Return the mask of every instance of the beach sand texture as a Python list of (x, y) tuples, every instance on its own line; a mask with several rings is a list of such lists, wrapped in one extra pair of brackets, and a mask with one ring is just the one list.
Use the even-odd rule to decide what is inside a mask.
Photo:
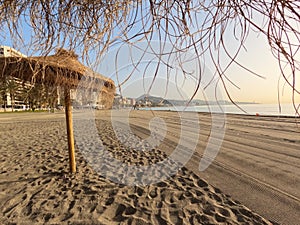
[[(65, 123), (63, 113), (50, 114), (40, 113), (7, 116), (0, 116), (0, 209), (1, 213), (0, 224), (156, 224), (272, 224), (265, 219), (229, 196), (222, 193), (220, 189), (213, 187), (188, 167), (184, 167), (171, 177), (158, 183), (144, 186), (129, 186), (115, 183), (97, 173), (96, 167), (88, 164), (82, 152), (76, 149), (77, 171), (75, 175), (68, 174), (68, 154)], [(153, 164), (166, 158), (170, 152), (164, 150), (164, 144), (150, 151), (137, 151), (126, 146), (119, 142), (115, 135), (109, 119), (110, 113), (106, 111), (97, 116), (96, 122), (103, 144), (114, 158), (128, 165), (142, 165)], [(136, 128), (136, 134), (142, 136), (147, 134)], [(95, 155), (94, 146), (89, 146)], [(144, 112), (136, 112), (135, 116)], [(130, 143), (135, 146), (140, 143)], [(151, 112), (145, 112), (148, 116)], [(163, 172), (157, 176), (163, 176)], [(141, 117), (145, 118), (142, 113)]]

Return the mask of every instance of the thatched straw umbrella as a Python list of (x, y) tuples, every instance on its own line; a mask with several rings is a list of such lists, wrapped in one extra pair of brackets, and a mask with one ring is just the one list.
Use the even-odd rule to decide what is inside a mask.
[(4, 79), (8, 77), (15, 77), (33, 83), (38, 83), (46, 85), (57, 86), (64, 87), (65, 101), (65, 110), (67, 130), (70, 165), (70, 170), (72, 173), (76, 172), (74, 140), (72, 120), (72, 107), (71, 103), (70, 90), (78, 88), (78, 84), (82, 86), (80, 88), (99, 90), (101, 89), (101, 96), (104, 100), (105, 108), (109, 108), (112, 106), (115, 90), (115, 86), (113, 81), (98, 74), (94, 73), (78, 61), (77, 56), (74, 52), (70, 52), (62, 49), (59, 49), (55, 55), (53, 55), (42, 57), (0, 57), (0, 79)]

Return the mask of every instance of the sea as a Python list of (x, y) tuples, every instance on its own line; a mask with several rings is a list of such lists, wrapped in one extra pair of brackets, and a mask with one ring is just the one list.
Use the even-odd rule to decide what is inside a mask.
[[(198, 112), (221, 113), (235, 114), (248, 115), (252, 115), (275, 116), (284, 116), (299, 117), (299, 114), (296, 113), (296, 111), (292, 104), (283, 103), (285, 104), (240, 104), (236, 105), (232, 104), (220, 105), (212, 105), (190, 106), (183, 106), (161, 107), (148, 107), (140, 108), (140, 110), (153, 110), (174, 111), (189, 111)], [(298, 108), (299, 113), (300, 113), (300, 108)]]

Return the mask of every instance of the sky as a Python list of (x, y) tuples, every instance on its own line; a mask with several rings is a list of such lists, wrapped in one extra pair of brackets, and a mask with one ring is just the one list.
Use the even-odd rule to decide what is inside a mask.
[[(243, 101), (263, 103), (278, 103), (278, 96), (281, 103), (288, 103), (292, 101), (291, 90), (285, 83), (280, 70), (277, 59), (272, 55), (271, 50), (267, 42), (266, 38), (261, 35), (257, 35), (255, 32), (251, 32), (245, 45), (247, 49), (240, 52), (238, 59), (242, 65), (263, 76), (264, 78), (258, 77), (236, 66), (231, 67), (228, 72), (228, 75), (234, 83), (238, 85), (239, 89), (233, 87), (228, 85), (231, 94), (234, 99), (238, 99), (238, 101)], [(298, 82), (298, 89), (300, 86)]]
[[(125, 45), (121, 49), (120, 46), (111, 48), (108, 53), (104, 54), (101, 62), (96, 71), (113, 79), (117, 84), (125, 80), (128, 75), (134, 70), (130, 78), (122, 87), (121, 91), (130, 97), (138, 97), (143, 94), (148, 93), (154, 95), (171, 99), (181, 98), (183, 95), (187, 98), (191, 97), (195, 91), (197, 80), (185, 75), (180, 71), (178, 63), (169, 71), (170, 77), (167, 77), (166, 67), (162, 64), (157, 72), (157, 78), (153, 85), (153, 89), (149, 91), (156, 69), (157, 61), (151, 54), (144, 56), (143, 60), (136, 69), (135, 64), (142, 54), (141, 50), (134, 48), (129, 51), (130, 47)], [(263, 76), (264, 78), (258, 77), (233, 64), (226, 73), (227, 77), (237, 86), (232, 85), (230, 82), (226, 82), (226, 87), (229, 92), (232, 99), (239, 102), (272, 103), (278, 103), (278, 99), (283, 103), (292, 103), (291, 89), (285, 83), (281, 75), (277, 60), (273, 56), (267, 42), (266, 38), (253, 31), (251, 31), (245, 44), (246, 49), (242, 49), (238, 57), (238, 61), (246, 67)], [(204, 74), (199, 92), (195, 97), (197, 99), (210, 98), (207, 100), (228, 100), (223, 87), (220, 82), (213, 82), (210, 87), (205, 89), (206, 85), (213, 77), (213, 64), (208, 60), (205, 62), (201, 61), (201, 67), (204, 68)], [(187, 70), (195, 74), (199, 73), (197, 62), (190, 62), (183, 65)], [(236, 47), (237, 43), (231, 35), (226, 33), (227, 46), (234, 51)], [(29, 28), (23, 27), (24, 40), (29, 40), (31, 35)], [(0, 45), (12, 45), (7, 31), (6, 38), (1, 40)], [(147, 47), (145, 43), (136, 44), (142, 49)], [(193, 52), (189, 52), (185, 57), (193, 57)], [(26, 54), (28, 50), (20, 48), (19, 50)], [(295, 100), (299, 103), (300, 99), (298, 94)], [(154, 48), (159, 45), (153, 41), (153, 44)], [(225, 56), (222, 61), (226, 62)], [(116, 62), (116, 55), (119, 60)], [(299, 89), (299, 82), (296, 84)]]
[[(234, 101), (243, 102), (268, 103), (278, 103), (278, 96), (281, 103), (292, 103), (291, 90), (285, 83), (281, 75), (277, 60), (274, 58), (266, 41), (263, 36), (258, 36), (254, 32), (249, 34), (249, 38), (245, 45), (248, 50), (242, 50), (238, 58), (239, 63), (264, 77), (259, 77), (235, 65), (231, 66), (227, 73), (228, 77), (238, 88), (226, 81), (226, 87)], [(134, 68), (132, 61), (137, 62), (141, 53), (139, 50), (131, 49), (131, 54), (128, 46), (120, 48), (112, 49), (103, 57), (103, 61), (99, 66), (98, 71), (103, 74), (111, 78), (118, 84), (116, 77), (118, 75), (120, 84)], [(161, 78), (156, 80), (150, 94), (162, 97), (173, 98), (178, 98), (178, 92), (184, 93), (184, 95), (189, 97), (193, 95), (196, 85), (196, 81), (190, 78), (184, 79), (182, 74), (174, 69), (170, 74), (177, 74), (177, 80), (173, 77), (169, 78), (170, 82), (166, 96), (165, 91), (167, 85), (166, 76), (166, 70), (162, 65), (157, 76)], [(131, 77), (122, 87), (124, 94), (129, 97), (138, 97), (149, 90), (156, 67), (156, 60), (151, 61), (151, 55), (141, 63)], [(213, 83), (209, 91), (210, 100), (214, 100), (214, 98), (228, 100), (222, 85), (218, 82), (217, 90), (218, 94), (212, 94), (215, 90), (216, 83)], [(202, 62), (202, 66), (205, 67), (205, 78), (201, 81), (206, 84), (213, 76), (212, 71), (213, 65), (208, 62)], [(194, 98), (204, 99), (200, 87), (200, 92)], [(195, 64), (188, 65), (189, 68), (197, 68)], [(116, 51), (119, 51), (118, 56), (116, 57)], [(206, 85), (201, 85), (202, 89)], [(130, 55), (132, 57), (123, 57)], [(115, 59), (119, 58), (117, 63)], [(139, 47), (143, 46), (140, 43)]]

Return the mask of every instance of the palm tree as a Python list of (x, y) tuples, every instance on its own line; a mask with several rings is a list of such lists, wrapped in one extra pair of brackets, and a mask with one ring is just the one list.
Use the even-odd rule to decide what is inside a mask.
[(57, 101), (58, 97), (57, 92), (57, 87), (53, 86), (46, 86), (45, 93), (46, 96), (45, 96), (48, 107), (50, 107), (52, 111), (53, 109), (54, 111), (54, 109), (57, 105)]
[(34, 111), (37, 106), (38, 99), (39, 93), (39, 91), (37, 85), (34, 86), (30, 89), (29, 89), (27, 93), (26, 102), (28, 102), (29, 106), (29, 108), (33, 110)]
[(15, 103), (15, 97), (17, 90), (18, 92), (19, 86), (14, 79), (8, 79), (6, 83), (7, 91), (9, 93), (11, 100), (12, 111), (14, 111)]
[(6, 111), (7, 103), (7, 84), (5, 79), (1, 80), (0, 81), (0, 95), (1, 105), (5, 106), (4, 107), (4, 111)]

